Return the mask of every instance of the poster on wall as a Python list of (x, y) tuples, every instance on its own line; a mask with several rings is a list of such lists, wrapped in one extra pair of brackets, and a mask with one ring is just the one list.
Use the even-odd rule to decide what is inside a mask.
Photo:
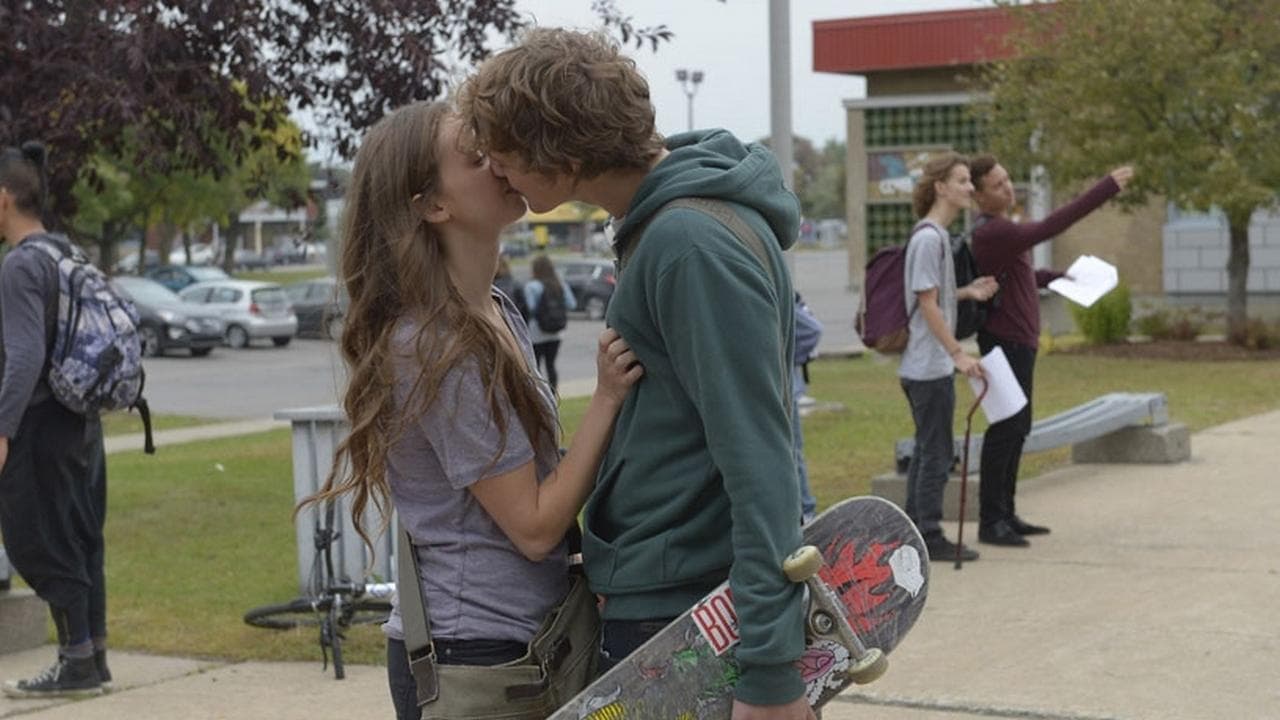
[(867, 158), (868, 183), (867, 188), (867, 201), (874, 203), (910, 203), (915, 183), (923, 173), (923, 168), (932, 158), (949, 151), (949, 148), (941, 147), (926, 148), (888, 149), (868, 150)]

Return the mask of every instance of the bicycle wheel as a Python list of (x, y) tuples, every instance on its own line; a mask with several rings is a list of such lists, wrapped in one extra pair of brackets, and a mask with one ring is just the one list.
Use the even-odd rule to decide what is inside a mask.
[(245, 623), (257, 627), (272, 629), (288, 629), (313, 626), (320, 624), (327, 614), (327, 602), (317, 602), (307, 598), (298, 598), (286, 603), (261, 606), (247, 611), (243, 618)]

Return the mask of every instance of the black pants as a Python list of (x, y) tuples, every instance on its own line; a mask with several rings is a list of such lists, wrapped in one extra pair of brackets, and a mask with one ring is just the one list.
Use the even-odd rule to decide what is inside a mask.
[(984, 355), (998, 346), (1002, 348), (1014, 374), (1027, 398), (1027, 405), (1016, 414), (989, 427), (984, 435), (980, 461), (980, 524), (987, 527), (1014, 516), (1016, 483), (1024, 443), (1032, 424), (1032, 394), (1036, 349), (1028, 346), (1001, 339), (981, 331), (978, 336), (979, 347)]
[(560, 340), (553, 340), (534, 344), (535, 363), (543, 368), (545, 376), (554, 392), (558, 387), (558, 373), (555, 366), (556, 359), (561, 342)]
[(601, 631), (601, 651), (597, 674), (602, 675), (624, 660), (629, 655), (671, 623), (675, 618), (640, 620), (603, 620)]
[(106, 510), (106, 472), (100, 421), (76, 414), (52, 399), (28, 408), (10, 442), (8, 459), (0, 475), (0, 525), (12, 566), (50, 607), (61, 644), (66, 645), (106, 636), (106, 609), (103, 530)]
[[(528, 649), (528, 645), (512, 641), (434, 639), (433, 643), (437, 654), (437, 664), (449, 665), (491, 666), (514, 661), (524, 656)], [(390, 692), (397, 720), (420, 720), (421, 714), (417, 701), (416, 683), (409, 666), (405, 642), (388, 637), (387, 646), (387, 670)]]

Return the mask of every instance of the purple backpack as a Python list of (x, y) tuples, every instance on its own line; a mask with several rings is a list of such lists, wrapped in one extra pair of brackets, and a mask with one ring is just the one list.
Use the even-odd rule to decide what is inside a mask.
[[(855, 328), (865, 346), (885, 354), (894, 354), (904, 352), (909, 338), (908, 323), (909, 319), (905, 306), (905, 258), (910, 235), (906, 244), (880, 248), (866, 264), (863, 292), (855, 323)], [(927, 221), (921, 221), (912, 230), (912, 235)]]

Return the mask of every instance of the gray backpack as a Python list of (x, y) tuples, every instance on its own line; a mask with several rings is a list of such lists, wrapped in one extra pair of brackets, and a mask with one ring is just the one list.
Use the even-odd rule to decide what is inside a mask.
[(93, 265), (78, 247), (42, 238), (31, 238), (18, 247), (45, 252), (57, 266), (59, 280), (54, 341), (49, 357), (47, 381), (55, 398), (72, 411), (85, 416), (107, 410), (138, 409), (144, 423), (146, 453), (154, 453), (149, 407), (141, 396), (145, 377), (142, 365), (142, 349), (138, 333), (139, 317), (132, 303), (118, 294), (101, 271)]

